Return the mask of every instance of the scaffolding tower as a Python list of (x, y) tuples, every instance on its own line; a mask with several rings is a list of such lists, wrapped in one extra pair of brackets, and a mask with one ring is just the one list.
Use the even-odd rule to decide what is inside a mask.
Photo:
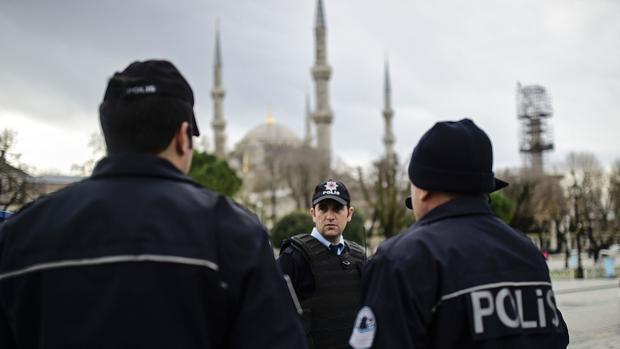
[(544, 153), (554, 149), (552, 130), (548, 122), (553, 114), (550, 98), (543, 86), (535, 85), (522, 86), (517, 81), (517, 116), (520, 122), (520, 151), (524, 156), (525, 167), (529, 173), (535, 176), (540, 176), (544, 174)]

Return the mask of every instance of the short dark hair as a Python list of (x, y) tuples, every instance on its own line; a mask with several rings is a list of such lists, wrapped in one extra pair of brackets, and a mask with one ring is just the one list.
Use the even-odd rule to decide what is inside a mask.
[(140, 98), (110, 101), (103, 102), (99, 107), (100, 121), (107, 148), (108, 155), (113, 155), (121, 153), (148, 153), (157, 154), (167, 148), (183, 121), (189, 122), (188, 135), (191, 144), (193, 130), (191, 120), (193, 113), (191, 106), (175, 98), (158, 96), (145, 96)]

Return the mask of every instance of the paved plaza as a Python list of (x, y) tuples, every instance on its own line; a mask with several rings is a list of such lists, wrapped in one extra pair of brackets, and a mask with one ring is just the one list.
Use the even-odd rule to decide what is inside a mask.
[(569, 349), (607, 349), (611, 348), (620, 349), (620, 294), (619, 279), (565, 280), (554, 280), (553, 284), (559, 309), (561, 310), (569, 329), (570, 337)]

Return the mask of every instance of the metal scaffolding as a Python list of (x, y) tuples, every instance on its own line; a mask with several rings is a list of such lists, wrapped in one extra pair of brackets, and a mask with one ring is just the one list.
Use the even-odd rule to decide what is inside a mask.
[(520, 152), (524, 154), (525, 166), (532, 175), (539, 176), (544, 174), (544, 153), (554, 149), (552, 130), (548, 122), (553, 114), (550, 98), (543, 86), (535, 85), (522, 86), (517, 82), (517, 116), (520, 122)]

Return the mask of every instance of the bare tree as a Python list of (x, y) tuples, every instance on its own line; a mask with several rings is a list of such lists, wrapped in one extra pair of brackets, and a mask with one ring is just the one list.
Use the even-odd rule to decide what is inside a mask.
[(31, 200), (36, 196), (30, 187), (29, 182), (30, 177), (25, 171), (19, 162), (20, 154), (14, 152), (13, 149), (17, 134), (14, 130), (8, 129), (3, 129), (0, 133), (0, 210), (17, 209), (27, 202)]
[(539, 184), (539, 178), (523, 174), (517, 175), (506, 172), (501, 176), (506, 179), (510, 184), (507, 188), (501, 191), (515, 203), (515, 210), (510, 225), (525, 233), (535, 233), (541, 230), (540, 225), (536, 218), (536, 202), (535, 194)]
[[(532, 176), (526, 173), (515, 176), (510, 174), (506, 176), (511, 185), (503, 191), (516, 203), (516, 209), (511, 224), (526, 233), (537, 234), (541, 248), (548, 248), (549, 234), (555, 234), (559, 243), (557, 251), (565, 252), (565, 264), (567, 268), (570, 254), (570, 246), (576, 246), (578, 255), (576, 277), (583, 277), (581, 252), (587, 250), (590, 256), (596, 261), (600, 250), (612, 242), (615, 236), (610, 230), (618, 224), (617, 213), (620, 208), (620, 162), (613, 168), (608, 180), (601, 165), (592, 153), (570, 153), (565, 161), (567, 176)], [(562, 181), (568, 186), (563, 188)]]
[(273, 225), (278, 216), (287, 212), (277, 212), (281, 207), (279, 200), (285, 195), (291, 198), (294, 203), (295, 209), (300, 210), (306, 209), (310, 203), (315, 184), (322, 180), (319, 176), (321, 162), (316, 160), (321, 156), (317, 150), (306, 146), (294, 146), (283, 144), (266, 144), (264, 148), (264, 155), (261, 163), (252, 169), (253, 180), (249, 182), (247, 190), (253, 193), (265, 193), (268, 197), (266, 217)]
[(536, 176), (523, 172), (517, 175), (506, 172), (501, 175), (511, 184), (502, 192), (515, 203), (515, 212), (511, 221), (510, 225), (525, 233), (537, 236), (538, 243), (541, 249), (550, 250), (549, 242), (553, 233), (559, 242), (557, 251), (565, 251), (565, 263), (568, 267), (569, 250), (567, 217), (569, 212), (569, 202), (564, 189), (561, 184), (563, 177), (550, 175)]
[[(604, 244), (605, 231), (607, 227), (608, 212), (607, 207), (604, 203), (603, 192), (605, 183), (603, 170), (600, 164), (594, 155), (590, 153), (569, 153), (567, 157), (567, 165), (570, 173), (570, 177), (572, 184), (572, 199), (575, 200), (573, 213), (576, 224), (575, 229), (585, 235), (589, 244), (588, 251), (591, 256), (597, 261), (599, 251)], [(578, 247), (581, 242), (578, 237)]]
[(534, 204), (535, 208), (534, 215), (534, 219), (541, 228), (541, 245), (542, 249), (551, 250), (547, 244), (548, 240), (542, 242), (542, 231), (555, 235), (558, 242), (557, 248), (554, 252), (564, 252), (565, 256), (565, 267), (568, 268), (568, 260), (570, 256), (570, 251), (568, 241), (568, 227), (567, 220), (569, 212), (569, 202), (565, 191), (561, 185), (562, 176), (542, 176), (539, 180), (534, 197)]
[(382, 158), (374, 163), (370, 174), (367, 179), (360, 167), (358, 170), (358, 180), (363, 197), (367, 204), (370, 212), (370, 227), (368, 230), (369, 235), (380, 234), (388, 238), (395, 235), (414, 221), (413, 215), (404, 205), (405, 199), (409, 194), (409, 182), (403, 170), (399, 170), (398, 160), (394, 159), (390, 159)]
[(315, 185), (325, 179), (320, 176), (324, 171), (321, 167), (325, 162), (319, 161), (321, 154), (318, 149), (303, 145), (294, 149), (290, 149), (284, 153), (279, 164), (279, 169), (290, 191), (291, 196), (295, 202), (297, 210), (303, 210), (309, 207), (314, 189)]
[(269, 144), (265, 146), (265, 156), (263, 166), (264, 175), (256, 183), (256, 190), (261, 192), (268, 191), (270, 206), (269, 218), (271, 225), (275, 225), (277, 214), (277, 202), (278, 198), (277, 193), (283, 186), (281, 167), (281, 162), (286, 151), (285, 147), (274, 144)]
[(20, 155), (13, 152), (13, 148), (17, 134), (15, 130), (4, 128), (0, 133), (0, 159), (8, 163), (10, 162), (15, 163), (19, 162)]
[(620, 158), (612, 165), (611, 171), (609, 175), (609, 180), (607, 192), (607, 195), (609, 203), (610, 213), (609, 217), (611, 222), (612, 222), (612, 226), (610, 227), (615, 233), (614, 239), (617, 240), (613, 242), (618, 242), (620, 231)]

